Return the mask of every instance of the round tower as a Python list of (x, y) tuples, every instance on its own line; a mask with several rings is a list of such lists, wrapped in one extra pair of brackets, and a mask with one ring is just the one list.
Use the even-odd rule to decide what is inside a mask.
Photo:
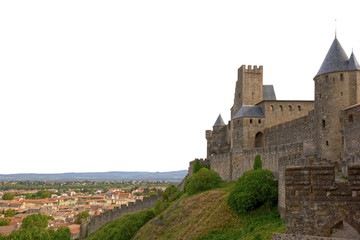
[(360, 82), (360, 67), (353, 53), (349, 59), (337, 38), (335, 38), (319, 70), (314, 79), (315, 85), (315, 124), (316, 144), (317, 152), (320, 158), (336, 162), (341, 160), (341, 152), (343, 145), (342, 121), (345, 121), (341, 117), (342, 110), (346, 107), (354, 104), (359, 103), (358, 85)]

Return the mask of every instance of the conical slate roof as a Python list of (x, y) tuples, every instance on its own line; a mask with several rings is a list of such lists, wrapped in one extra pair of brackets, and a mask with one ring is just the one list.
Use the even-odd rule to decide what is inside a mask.
[(328, 73), (338, 71), (343, 71), (348, 70), (348, 61), (349, 59), (346, 54), (339, 41), (335, 38), (323, 62), (316, 76), (326, 73)]
[(221, 116), (221, 114), (219, 114), (219, 115), (215, 123), (214, 122), (214, 127), (219, 126), (225, 126), (225, 124)]
[(352, 53), (349, 60), (348, 66), (348, 70), (360, 70), (360, 66), (354, 54), (353, 55), (353, 51)]

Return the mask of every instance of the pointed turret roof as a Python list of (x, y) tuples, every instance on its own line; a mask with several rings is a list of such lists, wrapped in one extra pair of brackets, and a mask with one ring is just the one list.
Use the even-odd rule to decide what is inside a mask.
[(337, 38), (335, 38), (323, 62), (316, 76), (326, 73), (330, 73), (331, 72), (348, 70), (348, 61), (349, 59)]
[(219, 126), (225, 126), (225, 124), (221, 116), (221, 114), (219, 114), (219, 115), (215, 123), (214, 122), (214, 127)]
[(348, 66), (348, 70), (360, 70), (360, 66), (353, 52), (352, 53), (349, 60)]

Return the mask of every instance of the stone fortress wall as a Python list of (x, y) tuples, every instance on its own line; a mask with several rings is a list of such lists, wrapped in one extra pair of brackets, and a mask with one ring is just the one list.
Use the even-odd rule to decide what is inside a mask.
[(105, 212), (99, 215), (92, 216), (89, 220), (82, 223), (80, 227), (80, 239), (83, 239), (95, 232), (103, 226), (108, 223), (129, 214), (133, 214), (143, 210), (148, 209), (154, 207), (158, 199), (162, 199), (160, 195), (152, 195), (149, 197), (147, 197), (142, 200), (137, 200), (134, 202), (129, 202), (128, 205), (124, 204), (119, 207), (115, 207), (114, 210), (105, 211)]
[(348, 173), (347, 178), (338, 177), (336, 176), (339, 170), (335, 165), (322, 165), (320, 166), (309, 166), (293, 167), (287, 168), (285, 172), (286, 188), (286, 225), (287, 233), (292, 234), (326, 236), (330, 236), (332, 229), (340, 224), (348, 223), (354, 229), (360, 233), (360, 166), (354, 166), (348, 167)]

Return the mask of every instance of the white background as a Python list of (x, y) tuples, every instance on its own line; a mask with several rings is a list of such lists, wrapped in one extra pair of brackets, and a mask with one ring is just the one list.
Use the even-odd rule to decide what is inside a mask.
[(185, 1), (158, 0), (108, 1), (75, 0), (49, 1), (0, 1), (0, 174), (34, 172), (39, 173), (109, 171), (166, 171), (186, 169), (189, 161), (206, 156), (205, 130), (211, 128), (220, 112), (226, 123), (229, 119), (238, 67), (245, 65), (264, 65), (264, 84), (273, 84), (278, 99), (313, 100), (313, 80), (334, 38), (335, 32), (335, 19), (337, 19), (337, 36), (349, 56), (353, 47), (355, 55), (360, 56), (360, 18), (358, 1)]

